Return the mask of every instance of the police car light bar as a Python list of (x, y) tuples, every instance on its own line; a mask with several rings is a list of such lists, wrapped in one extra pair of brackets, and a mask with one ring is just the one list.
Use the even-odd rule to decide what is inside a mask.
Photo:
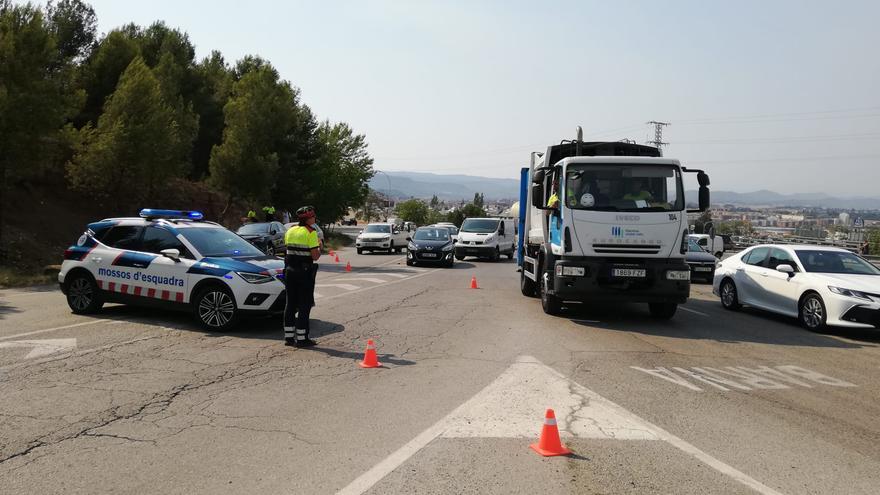
[(202, 220), (204, 217), (201, 212), (195, 211), (169, 210), (144, 208), (140, 211), (139, 215), (143, 218), (165, 218), (170, 219), (174, 218), (179, 219)]

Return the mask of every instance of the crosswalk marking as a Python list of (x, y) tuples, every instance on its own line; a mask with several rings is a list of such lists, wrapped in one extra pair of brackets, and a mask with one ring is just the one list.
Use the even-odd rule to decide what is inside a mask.
[(359, 289), (359, 287), (354, 285), (348, 284), (316, 284), (315, 287), (323, 288), (327, 288), (332, 287), (339, 288), (347, 291), (351, 291)]
[(340, 277), (333, 280), (336, 281), (365, 281), (378, 284), (387, 282), (385, 280), (377, 278), (367, 277)]

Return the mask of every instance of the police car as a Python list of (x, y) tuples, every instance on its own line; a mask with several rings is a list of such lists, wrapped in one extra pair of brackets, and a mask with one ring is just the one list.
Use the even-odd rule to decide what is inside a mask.
[(139, 218), (113, 218), (91, 223), (72, 247), (66, 249), (58, 281), (72, 311), (77, 315), (98, 312), (105, 302), (110, 302), (168, 307), (191, 311), (202, 326), (212, 330), (231, 329), (243, 314), (277, 312), (284, 309), (283, 260), (265, 254), (242, 238), (218, 224), (203, 220), (202, 213), (191, 211), (143, 209)]

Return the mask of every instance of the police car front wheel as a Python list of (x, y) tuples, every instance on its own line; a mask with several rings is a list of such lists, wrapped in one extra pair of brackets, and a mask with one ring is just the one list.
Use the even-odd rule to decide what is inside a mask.
[(67, 286), (67, 302), (74, 314), (88, 314), (96, 312), (100, 310), (103, 304), (99, 290), (95, 281), (91, 276), (84, 273), (75, 273), (68, 277)]
[(210, 286), (200, 291), (193, 300), (193, 309), (196, 317), (202, 326), (210, 330), (220, 331), (230, 329), (236, 324), (238, 313), (235, 302), (232, 295), (228, 289), (218, 286)]

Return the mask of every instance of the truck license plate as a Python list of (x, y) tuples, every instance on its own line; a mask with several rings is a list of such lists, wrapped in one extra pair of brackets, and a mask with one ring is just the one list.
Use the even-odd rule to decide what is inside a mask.
[(646, 278), (646, 269), (616, 268), (614, 268), (612, 272), (613, 277), (639, 278)]

